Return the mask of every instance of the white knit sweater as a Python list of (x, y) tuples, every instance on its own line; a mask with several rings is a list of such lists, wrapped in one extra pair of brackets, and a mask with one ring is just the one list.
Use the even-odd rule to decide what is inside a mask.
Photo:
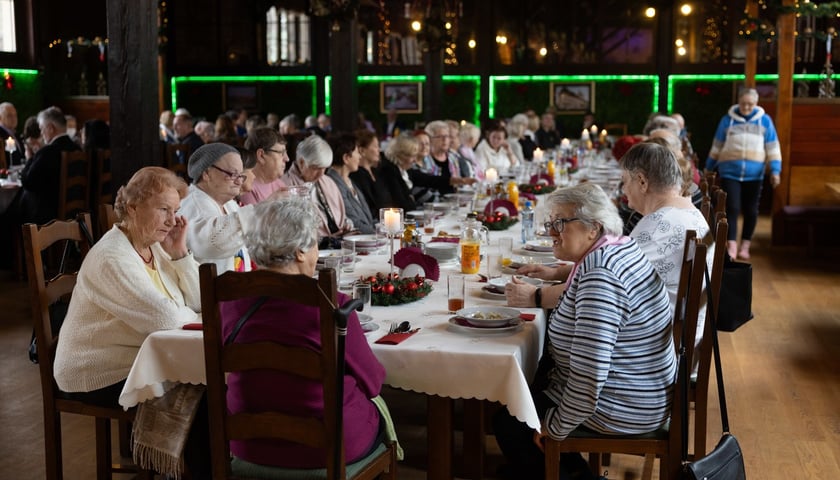
[(245, 235), (255, 220), (254, 205), (248, 205), (241, 207), (233, 200), (226, 202), (223, 210), (216, 201), (193, 183), (189, 188), (189, 193), (181, 202), (179, 213), (188, 219), (188, 228), (187, 243), (199, 263), (216, 263), (219, 275), (226, 271), (234, 270), (234, 256), (241, 251), (243, 255), (245, 271), (250, 270), (250, 257), (245, 246)]
[(147, 336), (154, 331), (179, 328), (187, 323), (200, 321), (200, 294), (197, 262), (189, 255), (173, 262), (158, 243), (152, 245), (157, 270), (164, 286), (173, 298), (165, 295), (155, 287), (142, 261), (124, 233), (116, 225), (96, 243), (86, 257), (79, 272), (65, 321), (60, 331), (54, 368), (54, 376), (60, 389), (69, 392), (88, 392), (109, 386), (126, 379), (141, 345)]

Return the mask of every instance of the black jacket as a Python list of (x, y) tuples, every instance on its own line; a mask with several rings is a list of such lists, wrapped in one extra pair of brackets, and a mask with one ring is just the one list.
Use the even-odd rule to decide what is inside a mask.
[(66, 135), (61, 135), (48, 144), (39, 149), (21, 172), (22, 187), (19, 193), (15, 207), (20, 220), (21, 224), (29, 222), (40, 224), (46, 223), (57, 217), (59, 198), (59, 180), (61, 168), (61, 153), (65, 151), (77, 151), (82, 149)]

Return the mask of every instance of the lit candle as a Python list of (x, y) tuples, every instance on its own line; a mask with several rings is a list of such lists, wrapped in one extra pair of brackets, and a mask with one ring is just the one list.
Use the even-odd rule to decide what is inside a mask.
[(496, 169), (494, 168), (488, 168), (485, 172), (485, 177), (486, 181), (491, 183), (496, 181), (498, 178), (498, 173)]
[(384, 212), (384, 224), (386, 231), (392, 234), (398, 232), (402, 229), (399, 211), (389, 210)]
[(567, 138), (563, 138), (561, 141), (561, 148), (569, 148), (570, 146), (570, 140)]
[(586, 129), (585, 128), (582, 132), (581, 136), (581, 140), (588, 141), (590, 138), (590, 134), (588, 130)]
[(536, 161), (542, 161), (544, 153), (540, 148), (536, 148), (533, 153), (533, 160)]
[(597, 126), (593, 124), (590, 128), (591, 135), (594, 136), (598, 134), (598, 128)]
[(16, 143), (13, 137), (11, 136), (9, 137), (8, 137), (5, 143), (5, 150), (8, 152), (14, 152), (16, 149)]

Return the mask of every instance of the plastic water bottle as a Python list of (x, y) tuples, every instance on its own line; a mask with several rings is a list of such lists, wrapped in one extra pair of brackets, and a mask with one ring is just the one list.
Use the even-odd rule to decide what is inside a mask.
[(520, 212), (521, 230), (521, 235), (523, 244), (535, 238), (535, 213), (530, 200), (525, 202), (525, 208)]

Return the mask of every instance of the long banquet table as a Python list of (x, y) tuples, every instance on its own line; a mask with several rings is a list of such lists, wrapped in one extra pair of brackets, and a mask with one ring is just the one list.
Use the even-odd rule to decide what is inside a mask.
[[(397, 306), (371, 308), (371, 316), (378, 329), (365, 334), (373, 351), (387, 371), (385, 383), (393, 387), (426, 394), (428, 399), (428, 479), (453, 479), (452, 458), (453, 434), (452, 415), (454, 399), (464, 399), (469, 403), (464, 413), (472, 427), (469, 435), (465, 435), (464, 453), (470, 458), (471, 478), (481, 477), (481, 457), (483, 453), (483, 434), (480, 415), (483, 400), (502, 403), (513, 415), (537, 430), (540, 426), (540, 421), (528, 389), (542, 351), (546, 319), (542, 309), (520, 309), (525, 313), (534, 313), (534, 320), (523, 323), (522, 328), (512, 333), (479, 334), (465, 333), (449, 327), (446, 296), (446, 275), (460, 273), (459, 264), (443, 265), (430, 295), (418, 301)], [(201, 331), (175, 330), (155, 332), (142, 345), (120, 397), (120, 404), (127, 408), (163, 394), (178, 383), (202, 384), (206, 382)], [(360, 256), (354, 273), (341, 273), (356, 278), (389, 271), (389, 256), (386, 248), (375, 254)], [(420, 328), (419, 332), (398, 345), (381, 345), (374, 342), (386, 334), (391, 322), (409, 320), (413, 328)], [(504, 305), (504, 300), (487, 299), (482, 296), (478, 275), (467, 275), (465, 306)], [(438, 229), (456, 233), (460, 228), (460, 216), (451, 215), (438, 222)], [(507, 231), (490, 233), (491, 243), (497, 242), (499, 237), (512, 236), (518, 244), (519, 228), (518, 223)]]

